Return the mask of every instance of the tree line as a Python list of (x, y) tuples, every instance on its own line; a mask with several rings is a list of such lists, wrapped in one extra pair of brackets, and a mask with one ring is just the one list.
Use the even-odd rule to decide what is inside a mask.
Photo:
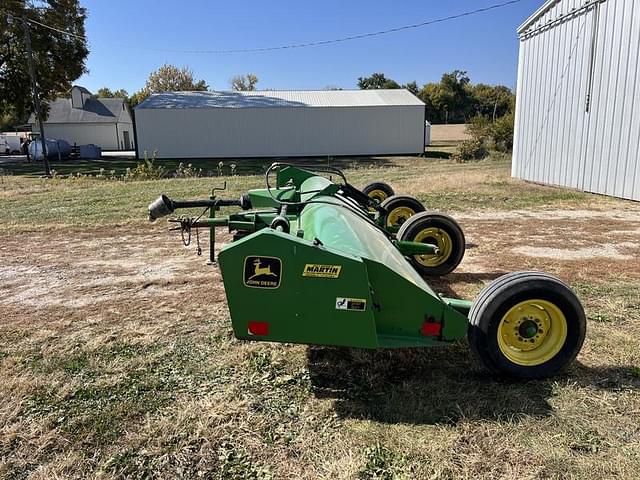
[(473, 84), (466, 71), (456, 70), (452, 72), (443, 74), (439, 83), (426, 83), (420, 88), (415, 80), (406, 84), (400, 84), (394, 80), (386, 77), (384, 73), (375, 73), (368, 77), (358, 77), (358, 88), (363, 89), (393, 89), (404, 88), (410, 91), (425, 103), (426, 117), (433, 124), (456, 123), (467, 123), (476, 116), (488, 117), (494, 121), (512, 112), (515, 104), (515, 96), (511, 89), (501, 85)]

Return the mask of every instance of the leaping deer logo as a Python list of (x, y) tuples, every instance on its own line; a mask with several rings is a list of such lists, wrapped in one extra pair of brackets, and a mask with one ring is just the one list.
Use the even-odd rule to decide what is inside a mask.
[(254, 265), (254, 274), (247, 280), (251, 280), (256, 277), (264, 275), (269, 276), (277, 277), (277, 275), (271, 271), (271, 266), (267, 265), (266, 267), (261, 267), (261, 259), (255, 259), (253, 263)]

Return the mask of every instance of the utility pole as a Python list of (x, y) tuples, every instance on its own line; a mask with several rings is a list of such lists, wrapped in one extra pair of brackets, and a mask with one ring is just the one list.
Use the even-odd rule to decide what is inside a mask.
[(22, 17), (23, 26), (25, 38), (25, 43), (27, 50), (28, 64), (31, 81), (33, 100), (35, 110), (35, 114), (38, 122), (40, 133), (40, 138), (42, 150), (43, 162), (46, 176), (51, 178), (51, 171), (46, 150), (46, 142), (42, 117), (42, 113), (39, 95), (32, 49), (29, 26), (26, 17)]

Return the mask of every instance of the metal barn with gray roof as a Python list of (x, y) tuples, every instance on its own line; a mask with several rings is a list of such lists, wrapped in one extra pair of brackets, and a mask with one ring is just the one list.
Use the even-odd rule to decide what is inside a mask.
[(157, 158), (211, 158), (286, 157), (361, 155), (420, 154), (424, 152), (425, 134), (425, 108), (423, 102), (406, 90), (337, 90), (329, 91), (174, 92), (152, 95), (135, 108), (138, 149), (139, 156), (157, 151)]

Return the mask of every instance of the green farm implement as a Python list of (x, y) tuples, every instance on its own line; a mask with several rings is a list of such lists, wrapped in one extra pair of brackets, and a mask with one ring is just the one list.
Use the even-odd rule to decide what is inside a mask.
[[(584, 310), (572, 290), (558, 279), (544, 273), (523, 272), (504, 275), (485, 288), (474, 302), (442, 297), (429, 286), (423, 276), (447, 274), (456, 268), (464, 256), (465, 240), (461, 227), (447, 215), (427, 212), (419, 200), (395, 194), (389, 186), (379, 181), (360, 190), (349, 184), (342, 171), (330, 168), (302, 168), (276, 162), (267, 170), (265, 188), (252, 190), (238, 200), (222, 200), (213, 195), (205, 200), (175, 201), (163, 195), (149, 206), (149, 217), (152, 221), (183, 208), (205, 207), (209, 215), (195, 218), (183, 216), (173, 220), (187, 242), (193, 229), (210, 228), (210, 261), (220, 265), (235, 337), (246, 340), (373, 348), (425, 347), (451, 343), (467, 335), (472, 350), (483, 365), (495, 373), (523, 378), (547, 377), (561, 370), (574, 360), (584, 341), (586, 326)], [(215, 262), (215, 228), (228, 228), (234, 239), (222, 248)], [(236, 207), (238, 211), (226, 216), (215, 216), (224, 207)]]

